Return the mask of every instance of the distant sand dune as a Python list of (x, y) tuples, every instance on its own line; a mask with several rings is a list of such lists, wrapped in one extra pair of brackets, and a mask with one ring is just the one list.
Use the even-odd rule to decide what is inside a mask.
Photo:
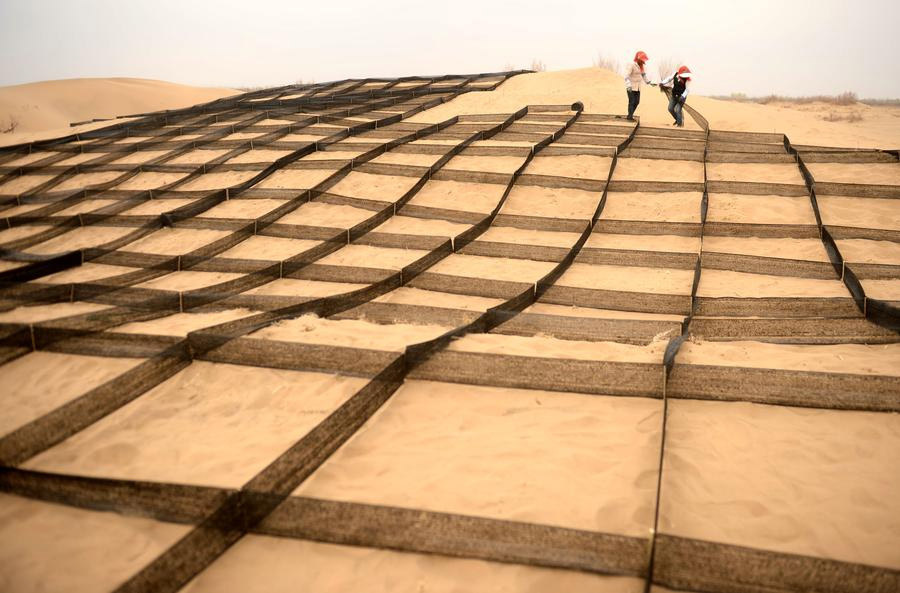
[(0, 146), (71, 133), (70, 123), (98, 118), (112, 118), (122, 115), (185, 107), (238, 93), (235, 89), (198, 87), (153, 80), (130, 78), (84, 78), (49, 81), (0, 87), (0, 128), (6, 127), (12, 117), (19, 124), (13, 133), (0, 134)]

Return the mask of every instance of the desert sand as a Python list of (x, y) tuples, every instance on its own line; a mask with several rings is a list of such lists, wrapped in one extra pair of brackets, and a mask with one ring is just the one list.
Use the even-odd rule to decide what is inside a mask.
[(505, 189), (505, 185), (449, 181), (430, 180), (425, 185), (408, 203), (412, 205), (470, 212), (488, 213), (492, 211), (498, 204)]
[(569, 219), (590, 220), (595, 212), (601, 197), (600, 193), (577, 189), (561, 188), (548, 188), (536, 186), (515, 185), (506, 200), (500, 214)]
[(5, 145), (50, 138), (95, 128), (99, 125), (70, 128), (70, 123), (96, 118), (113, 118), (117, 116), (184, 107), (232, 95), (239, 92), (231, 89), (194, 87), (155, 80), (131, 78), (83, 78), (77, 79), (59, 80), (0, 87), (0, 112), (4, 117), (12, 116), (20, 123), (15, 133), (0, 136), (0, 145)]
[(329, 265), (365, 267), (398, 270), (429, 254), (426, 250), (388, 248), (363, 245), (348, 245), (320, 259), (318, 263)]
[[(300, 495), (510, 519), (630, 535), (643, 536), (651, 524), (661, 406), (659, 401), (637, 398), (596, 396), (476, 386), (463, 387), (444, 383), (408, 381), (383, 409), (306, 482), (294, 492)], [(550, 504), (562, 495), (569, 503), (565, 505)]]
[(188, 367), (139, 398), (60, 444), (29, 460), (25, 465), (29, 468), (87, 475), (175, 482), (238, 488), (311, 429), (328, 414), (364, 385), (364, 379), (325, 374), (195, 361)]
[(900, 473), (884, 469), (895, 466), (900, 449), (900, 415), (796, 408), (736, 402), (676, 401), (670, 402), (660, 526), (663, 533), (771, 550), (900, 569), (900, 558), (895, 543), (900, 524), (900, 506), (896, 497), (878, 495), (900, 490)]
[(662, 193), (650, 192), (608, 192), (605, 206), (599, 219), (622, 220), (636, 220), (666, 222), (679, 222), (700, 223), (700, 202), (702, 198), (702, 194), (698, 192), (666, 192)]
[(736, 254), (763, 257), (792, 259), (825, 262), (830, 260), (820, 239), (795, 239), (773, 238), (742, 237), (710, 236), (703, 239), (703, 252), (710, 252)]
[[(660, 513), (660, 532), (729, 544), (900, 569), (896, 465), (900, 433), (895, 414), (819, 410), (720, 402), (673, 401), (666, 421), (661, 400), (408, 380), (293, 493), (328, 499), (458, 513), (642, 538), (648, 545), (656, 509), (662, 429), (667, 428)], [(238, 488), (249, 481), (367, 384), (369, 378), (195, 361), (130, 402), (20, 464), (25, 468), (69, 474)], [(276, 220), (268, 232), (308, 238), (250, 236), (214, 256), (208, 267), (144, 275), (131, 286), (168, 291), (203, 290), (246, 277), (222, 259), (283, 261), (320, 246), (329, 233), (349, 241), (351, 226), (378, 219), (377, 233), (456, 238), (497, 207), (507, 184), (429, 179), (404, 209), (397, 202), (421, 177), (352, 171), (326, 191), (371, 202), (368, 208), (323, 203), (340, 199), (303, 193), (336, 173), (332, 159), (349, 159), (416, 128), (409, 120), (349, 137), (290, 166), (273, 173), (246, 193), (210, 207), (194, 219), (227, 228), (222, 219), (254, 220), (294, 200), (314, 199)], [(643, 580), (247, 534), (188, 584), (186, 591), (310, 589), (325, 590), (643, 591)], [(465, 179), (465, 170), (509, 174), (524, 162), (532, 137), (546, 137), (572, 117), (569, 103), (582, 100), (588, 110), (555, 147), (592, 154), (534, 157), (524, 174), (606, 181), (612, 154), (635, 126), (603, 115), (625, 110), (620, 77), (598, 69), (516, 75), (493, 92), (465, 94), (413, 117), (412, 122), (443, 121), (456, 114), (497, 114), (463, 120), (465, 134), (450, 130), (411, 142), (409, 149), (449, 150), (467, 135), (528, 105), (561, 105), (561, 110), (535, 109), (497, 136), (472, 147), (516, 146), (515, 156), (463, 153), (447, 163), (445, 178)], [(195, 129), (208, 112), (162, 127), (174, 152), (66, 153), (64, 166), (115, 159), (117, 172), (85, 168), (62, 179), (42, 169), (5, 179), (0, 194), (24, 194), (50, 180), (62, 180), (48, 191), (70, 193), (128, 175), (127, 169), (154, 159), (181, 166), (179, 172), (141, 172), (104, 194), (90, 194), (46, 219), (0, 231), (0, 246), (52, 229), (57, 220), (113, 206), (116, 199), (181, 180), (192, 168), (201, 174), (126, 211), (125, 216), (155, 216), (244, 181), (299, 146), (434, 99), (434, 93), (290, 133), (230, 159), (255, 170), (199, 167), (241, 149), (192, 149), (189, 142), (219, 140), (246, 147), (267, 132), (231, 129), (275, 96), (256, 96), (254, 108), (227, 109), (214, 127)], [(334, 353), (397, 358), (406, 348), (457, 329), (455, 320), (504, 304), (502, 299), (468, 295), (481, 280), (516, 283), (526, 295), (557, 263), (450, 253), (423, 270), (447, 292), (401, 286), (383, 294), (366, 291), (374, 306), (353, 308), (347, 318), (298, 315), (246, 330), (246, 347)], [(111, 590), (185, 533), (150, 521), (0, 497), (0, 542), (0, 559), (0, 588), (57, 590), (53, 562), (73, 573), (72, 588)], [(663, 376), (663, 356), (685, 316), (521, 302), (527, 316), (512, 335), (475, 329), (441, 347), (460, 358), (512, 357), (641, 364)], [(631, 235), (626, 232), (689, 232), (699, 228), (701, 192), (611, 192), (586, 248), (629, 252), (720, 253), (826, 262), (820, 239), (736, 237), (730, 225), (717, 225), (719, 236)], [(674, 364), (868, 375), (886, 384), (900, 377), (900, 344), (773, 344), (748, 340), (703, 342), (689, 335)], [(0, 366), (6, 408), (2, 436), (140, 365), (143, 358), (93, 357), (40, 350)], [(146, 320), (136, 314), (95, 337), (119, 349), (121, 339), (165, 341), (282, 306), (359, 291), (371, 285), (275, 277), (206, 307)], [(536, 176), (514, 185), (498, 217), (476, 242), (570, 249), (600, 203), (602, 191), (544, 187)], [(716, 130), (787, 131), (794, 143), (895, 147), (900, 130), (888, 108), (872, 108), (861, 122), (823, 122), (821, 112), (690, 97)], [(564, 294), (591, 294), (599, 306), (655, 310), (628, 299), (689, 302), (694, 270), (580, 263), (571, 264), (553, 285)], [(842, 281), (702, 269), (698, 295), (713, 298), (829, 298), (853, 305)], [(709, 222), (815, 226), (810, 197), (714, 193), (709, 196)], [(0, 323), (38, 323), (111, 310), (87, 289), (60, 287), (48, 302), (5, 298)], [(900, 230), (898, 200), (818, 195), (826, 224)], [(703, 149), (698, 126), (688, 115), (686, 130), (671, 129), (662, 94), (646, 88), (639, 111), (642, 144), (680, 145), (694, 157)], [(169, 257), (184, 255), (230, 237), (232, 231), (191, 228), (158, 228), (118, 250)], [(427, 250), (367, 245), (364, 237), (315, 260), (315, 264), (398, 270), (429, 254)], [(703, 182), (702, 161), (620, 157), (613, 181)], [(805, 191), (797, 164), (714, 162), (706, 166), (711, 179), (792, 184)], [(818, 182), (900, 183), (896, 164), (811, 163)], [(36, 254), (96, 246), (135, 231), (136, 227), (93, 224), (21, 249)], [(99, 282), (142, 269), (89, 262), (37, 279), (30, 285)], [(900, 247), (888, 241), (840, 239), (849, 262), (900, 264)], [(900, 280), (863, 279), (869, 297), (900, 301)], [(374, 162), (427, 167), (441, 156), (390, 151)], [(31, 213), (49, 203), (7, 199), (0, 216)], [(576, 340), (555, 338), (583, 322), (603, 334)], [(155, 142), (150, 134), (115, 138), (114, 149)], [(288, 108), (292, 114), (338, 112), (299, 101)], [(3, 163), (29, 164), (55, 155), (46, 150)], [(293, 126), (278, 110), (260, 125)], [(0, 270), (13, 269), (21, 258), (1, 253)], [(442, 318), (416, 307), (450, 308)], [(546, 324), (546, 333), (527, 333), (531, 322)], [(374, 80), (360, 89), (381, 89), (386, 83)], [(357, 305), (335, 299), (338, 311)], [(388, 322), (393, 309), (404, 322)], [(143, 224), (139, 217), (113, 223)], [(277, 95), (305, 95), (293, 88)]]
[(490, 308), (502, 304), (503, 300), (483, 297), (442, 292), (405, 287), (400, 287), (374, 299), (374, 302), (396, 304), (425, 306), (476, 311), (485, 311)]
[(179, 313), (147, 321), (127, 323), (108, 330), (110, 331), (124, 333), (175, 336), (185, 336), (190, 332), (250, 316), (256, 312), (245, 309), (227, 309), (227, 310), (207, 312)]
[[(394, 551), (350, 546), (343, 546), (277, 537), (246, 536), (183, 589), (183, 593), (286, 593), (300, 589), (328, 593), (363, 589), (372, 593), (390, 593), (396, 591), (425, 591), (433, 593), (538, 593), (556, 588), (572, 591), (593, 591), (597, 593), (641, 593), (644, 581), (631, 577), (617, 577), (432, 555), (404, 553)], [(305, 562), (297, 562), (296, 558), (304, 558)]]
[(787, 369), (791, 370), (900, 376), (900, 368), (896, 363), (900, 354), (900, 344), (874, 345), (849, 344), (829, 345), (809, 345), (775, 344), (745, 341), (730, 342), (686, 342), (679, 353), (678, 362), (685, 364), (695, 364)]
[(2, 401), (5, 412), (0, 419), (0, 435), (5, 435), (126, 372), (141, 363), (142, 359), (128, 358), (109, 358), (48, 352), (32, 352), (4, 365), (5, 386), (2, 392)]
[(791, 298), (815, 297), (826, 298), (849, 298), (849, 293), (843, 283), (836, 278), (832, 280), (744, 273), (726, 270), (704, 269), (701, 275), (696, 295), (703, 297), (732, 297), (753, 298), (768, 297)]
[(800, 197), (753, 195), (743, 195), (723, 193), (710, 193), (707, 220), (711, 222), (738, 222), (748, 224), (800, 224), (815, 225), (815, 217), (809, 197)]
[(543, 262), (528, 260), (457, 254), (452, 254), (435, 265), (429, 268), (429, 272), (458, 276), (517, 282), (536, 282), (543, 276), (551, 271), (555, 264), (548, 262)]
[(402, 324), (380, 325), (358, 320), (334, 320), (320, 318), (314, 315), (305, 315), (297, 318), (278, 322), (249, 335), (255, 338), (323, 345), (387, 351), (403, 351), (407, 346), (435, 338), (453, 328), (433, 325), (420, 325)]
[(559, 286), (631, 292), (643, 292), (659, 294), (690, 295), (693, 278), (693, 270), (605, 265), (595, 265), (575, 263), (563, 275), (557, 283)]
[[(70, 591), (74, 593), (90, 593), (115, 589), (188, 532), (189, 526), (154, 521), (150, 519), (107, 512), (91, 511), (0, 494), (0, 539), (7, 542), (16, 541), (16, 546), (0, 546), (0, 589), (8, 591)], [(69, 537), (73, 533), (80, 533), (80, 538)]]

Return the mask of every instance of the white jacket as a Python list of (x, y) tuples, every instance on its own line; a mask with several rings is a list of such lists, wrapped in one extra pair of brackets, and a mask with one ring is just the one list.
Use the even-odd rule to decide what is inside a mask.
[(626, 74), (624, 78), (626, 90), (639, 91), (641, 82), (642, 81), (650, 85), (650, 81), (646, 73), (641, 71), (640, 67), (636, 62), (632, 62), (626, 71)]

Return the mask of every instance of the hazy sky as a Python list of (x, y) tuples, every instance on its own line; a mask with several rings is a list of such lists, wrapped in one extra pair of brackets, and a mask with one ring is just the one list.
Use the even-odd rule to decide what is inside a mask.
[(695, 91), (704, 94), (836, 94), (850, 89), (863, 97), (900, 97), (900, 0), (614, 1), (520, 0), (516, 1), (340, 0), (321, 2), (258, 0), (237, 2), (197, 0), (0, 0), (0, 86), (62, 78), (123, 76), (158, 79), (204, 86), (259, 86), (313, 80), (318, 82), (351, 77), (417, 75), (497, 71), (508, 65), (527, 67), (537, 58), (553, 70), (590, 66), (600, 52), (624, 63), (640, 48), (650, 54), (653, 75), (661, 58), (684, 60), (695, 74)]

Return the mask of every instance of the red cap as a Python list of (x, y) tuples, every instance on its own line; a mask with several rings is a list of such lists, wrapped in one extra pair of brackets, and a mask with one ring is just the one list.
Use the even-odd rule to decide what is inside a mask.
[(678, 69), (677, 74), (683, 78), (691, 78), (691, 72), (689, 68), (687, 66), (683, 65)]
[(646, 53), (642, 51), (638, 51), (635, 55), (634, 60), (636, 62), (640, 61), (645, 62), (649, 60), (649, 59)]

